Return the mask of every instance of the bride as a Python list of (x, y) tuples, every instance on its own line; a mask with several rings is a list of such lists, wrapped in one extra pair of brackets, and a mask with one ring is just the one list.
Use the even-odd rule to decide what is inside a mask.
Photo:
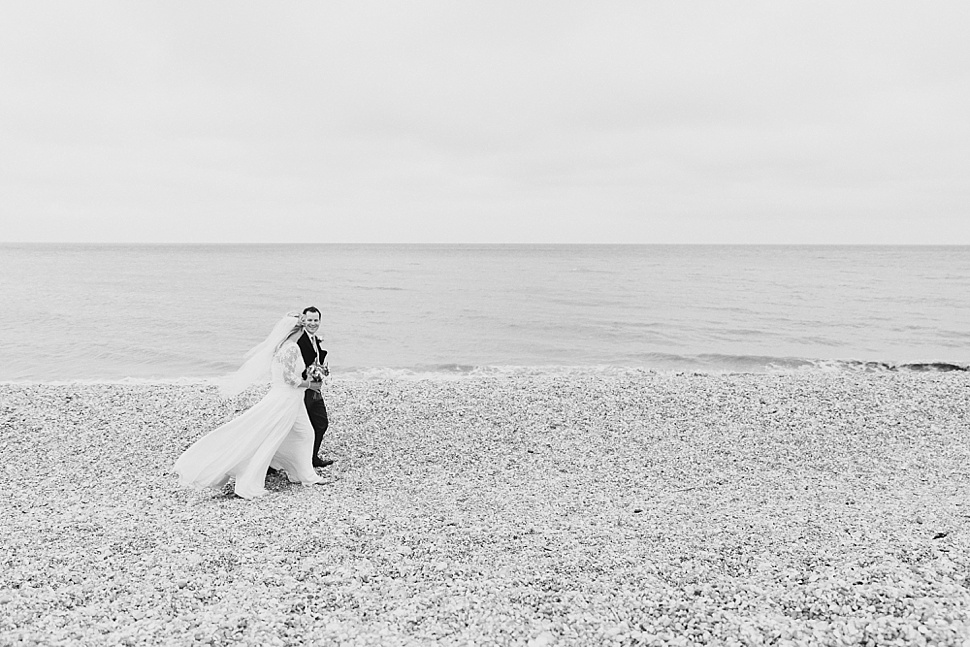
[(325, 479), (317, 474), (311, 463), (314, 435), (304, 404), (304, 393), (306, 388), (319, 388), (319, 384), (301, 379), (305, 367), (297, 341), (303, 330), (301, 316), (289, 314), (278, 322), (266, 340), (248, 352), (246, 362), (235, 373), (220, 382), (220, 390), (224, 396), (234, 396), (250, 385), (271, 376), (271, 389), (259, 402), (242, 414), (212, 431), (194, 443), (177, 460), (174, 467), (181, 485), (198, 489), (222, 487), (234, 476), (234, 494), (249, 500), (267, 493), (264, 485), (268, 467), (284, 470), (289, 480), (307, 485), (323, 483)]

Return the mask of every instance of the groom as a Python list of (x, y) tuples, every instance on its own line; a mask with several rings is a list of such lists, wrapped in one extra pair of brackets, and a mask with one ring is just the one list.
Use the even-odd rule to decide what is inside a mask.
[[(328, 417), (324, 399), (314, 397), (319, 394), (319, 385), (315, 388), (308, 388), (305, 392), (304, 401), (314, 434), (314, 440), (312, 456), (312, 463), (314, 467), (326, 467), (333, 464), (334, 460), (328, 459), (322, 460), (317, 456), (323, 437), (329, 426)], [(297, 340), (305, 365), (309, 367), (315, 362), (323, 366), (327, 351), (320, 347), (321, 340), (315, 335), (320, 326), (321, 314), (317, 308), (311, 306), (303, 309), (304, 321), (304, 332)], [(306, 380), (307, 374), (305, 370), (302, 377)]]

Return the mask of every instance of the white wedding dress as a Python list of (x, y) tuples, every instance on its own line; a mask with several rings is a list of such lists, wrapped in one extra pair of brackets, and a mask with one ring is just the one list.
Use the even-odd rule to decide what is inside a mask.
[(271, 364), (272, 385), (268, 393), (247, 411), (199, 439), (181, 455), (175, 464), (180, 484), (198, 489), (223, 487), (231, 477), (235, 478), (234, 491), (240, 497), (251, 499), (266, 494), (265, 481), (268, 467), (284, 470), (289, 480), (309, 485), (324, 482), (311, 465), (314, 434), (304, 404), (304, 389), (299, 388), (305, 366), (300, 350), (295, 342), (287, 342), (274, 354)]

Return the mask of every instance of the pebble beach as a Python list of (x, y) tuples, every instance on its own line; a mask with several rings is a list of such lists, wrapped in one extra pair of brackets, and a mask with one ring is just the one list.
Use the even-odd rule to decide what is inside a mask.
[(166, 384), (0, 384), (0, 446), (3, 458), (0, 537), (0, 645), (790, 645), (970, 645), (970, 378), (967, 373), (833, 372), (746, 374), (661, 373), (632, 370), (609, 374), (579, 371), (420, 379), (330, 380), (325, 390), (332, 423), (321, 454), (336, 460), (324, 485), (296, 486), (279, 475), (267, 478), (268, 496), (249, 502), (225, 492), (180, 489), (170, 466), (189, 443), (259, 400), (261, 388), (224, 401), (207, 382)]

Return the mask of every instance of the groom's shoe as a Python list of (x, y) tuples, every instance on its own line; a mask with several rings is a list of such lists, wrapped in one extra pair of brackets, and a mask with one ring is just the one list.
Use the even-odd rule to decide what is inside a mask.
[(335, 461), (331, 459), (321, 459), (315, 456), (311, 464), (315, 468), (323, 468), (332, 465)]

